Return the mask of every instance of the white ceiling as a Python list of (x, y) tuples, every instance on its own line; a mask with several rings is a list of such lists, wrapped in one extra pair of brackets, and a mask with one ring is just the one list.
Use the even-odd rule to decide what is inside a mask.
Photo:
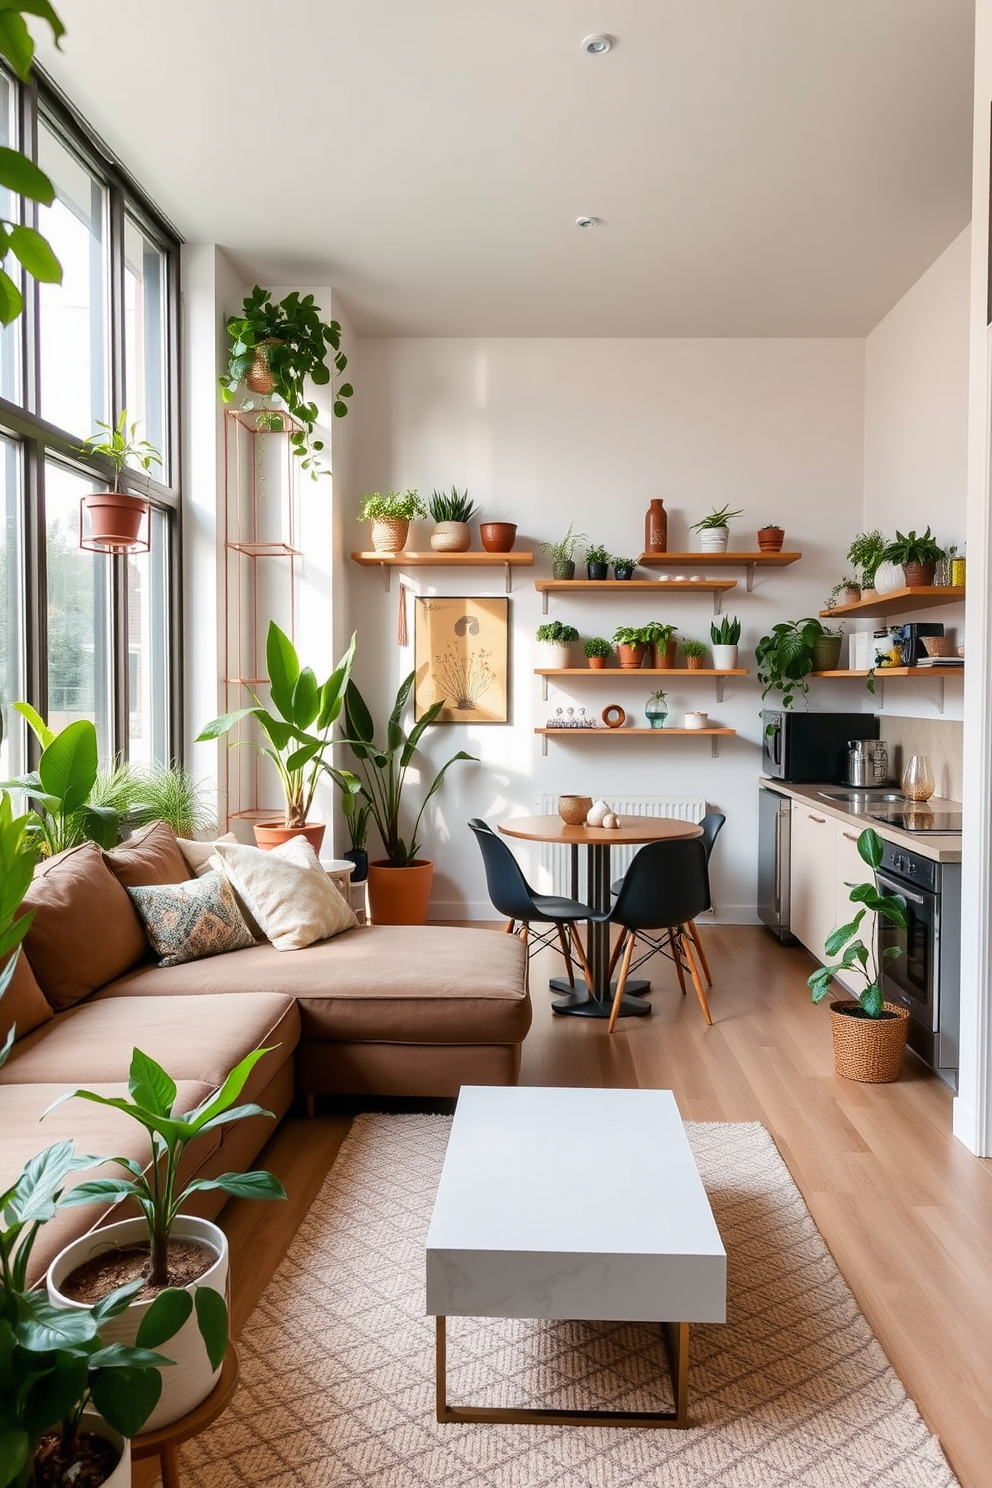
[[(262, 283), (331, 283), (341, 290), (357, 330), (367, 334), (594, 336), (860, 335), (872, 328), (970, 219), (974, 0), (277, 0), (56, 0), (68, 31), (61, 54), (41, 44), (39, 60), (187, 239), (217, 242)], [(605, 58), (584, 55), (579, 41), (594, 30), (617, 38)], [(573, 225), (583, 212), (602, 219), (593, 231)]]

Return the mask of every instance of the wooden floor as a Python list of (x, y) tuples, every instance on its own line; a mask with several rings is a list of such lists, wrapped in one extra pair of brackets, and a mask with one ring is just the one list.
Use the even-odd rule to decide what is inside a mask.
[[(611, 1039), (604, 1024), (552, 1015), (545, 979), (560, 968), (549, 951), (531, 965), (534, 1026), (525, 1044), (521, 1080), (527, 1084), (672, 1088), (685, 1118), (700, 1121), (760, 1121), (771, 1131), (836, 1260), (893, 1365), (943, 1446), (964, 1488), (990, 1488), (992, 1473), (992, 1163), (975, 1159), (951, 1137), (951, 1092), (910, 1056), (898, 1084), (872, 1087), (849, 1083), (833, 1074), (828, 1013), (811, 1007), (804, 981), (813, 964), (803, 950), (783, 950), (761, 929), (713, 926), (702, 931), (715, 982), (709, 999), (715, 1024), (706, 1028), (695, 996), (681, 997), (670, 963), (651, 961), (653, 1016), (622, 1020)], [(320, 1116), (315, 1121), (289, 1120), (277, 1132), (265, 1158), (291, 1192), (289, 1205), (231, 1203), (223, 1219), (233, 1244), (235, 1330), (247, 1316), (338, 1151), (349, 1124), (344, 1118)], [(631, 1132), (631, 1141), (651, 1142), (650, 1131)]]

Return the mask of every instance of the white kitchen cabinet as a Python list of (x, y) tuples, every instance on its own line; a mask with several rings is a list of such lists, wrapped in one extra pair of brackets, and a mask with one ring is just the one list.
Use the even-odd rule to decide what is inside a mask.
[[(857, 851), (857, 840), (861, 829), (857, 824), (829, 817), (805, 803), (794, 801), (792, 811), (792, 833), (791, 930), (822, 965), (827, 961), (824, 943), (831, 930), (855, 917), (856, 907), (850, 901), (848, 884), (869, 881), (870, 870)], [(861, 925), (860, 936), (868, 946), (875, 931), (875, 915), (867, 914)], [(865, 985), (862, 978), (846, 973), (839, 979), (851, 991), (859, 993)]]

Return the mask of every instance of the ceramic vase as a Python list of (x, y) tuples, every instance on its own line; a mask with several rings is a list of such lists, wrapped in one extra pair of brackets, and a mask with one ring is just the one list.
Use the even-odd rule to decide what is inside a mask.
[(668, 517), (661, 499), (652, 499), (645, 517), (644, 545), (646, 553), (659, 554), (667, 551)]
[(738, 662), (738, 645), (726, 645), (714, 644), (712, 648), (713, 654), (713, 665), (715, 670), (733, 670), (737, 668)]

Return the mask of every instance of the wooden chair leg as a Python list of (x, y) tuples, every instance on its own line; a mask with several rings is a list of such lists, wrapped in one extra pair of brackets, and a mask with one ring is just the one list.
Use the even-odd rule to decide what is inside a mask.
[(590, 994), (595, 992), (594, 982), (582, 944), (574, 923), (569, 923), (569, 929), (576, 955), (583, 972)]
[(567, 976), (570, 986), (574, 990), (575, 984), (573, 968), (568, 939), (566, 935), (563, 922), (558, 921), (557, 928), (561, 951), (565, 962)]
[(504, 928), (504, 933), (511, 934), (515, 932), (515, 920), (509, 920)]
[(609, 965), (608, 979), (611, 980), (618, 961), (623, 951), (627, 937), (630, 933), (628, 929), (624, 926), (613, 949)]
[(686, 964), (691, 976), (707, 1024), (712, 1026), (712, 1018), (709, 1010), (704, 987), (696, 963), (691, 937), (683, 935), (679, 937), (686, 956)]
[(691, 937), (708, 985), (712, 987), (712, 978), (695, 921), (690, 920), (687, 924), (687, 928)]
[(670, 929), (668, 933), (669, 942), (680, 985), (682, 995), (685, 996), (687, 991), (683, 967), (676, 929)]
[(608, 1028), (608, 1034), (613, 1033), (619, 1012), (634, 946), (636, 941), (636, 934), (630, 930), (622, 962), (621, 968), (610, 1016)]

